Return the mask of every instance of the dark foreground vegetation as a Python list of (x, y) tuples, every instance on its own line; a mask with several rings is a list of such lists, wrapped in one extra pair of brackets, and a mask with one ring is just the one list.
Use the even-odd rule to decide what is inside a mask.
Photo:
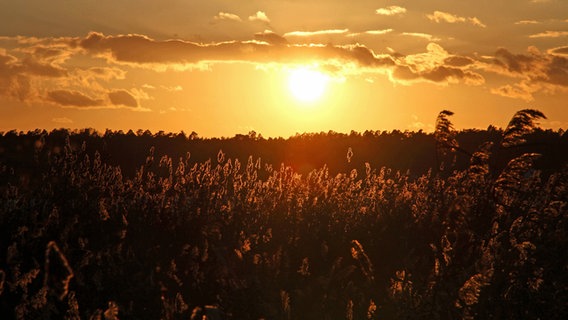
[(515, 115), (506, 129), (454, 132), (447, 111), (439, 113), (435, 134), (401, 132), (303, 135), (288, 139), (263, 139), (254, 132), (229, 139), (208, 140), (182, 135), (108, 132), (100, 136), (89, 130), (73, 133), (65, 131), (20, 133), (10, 132), (0, 135), (0, 314), (3, 319), (172, 319), (226, 319), (564, 319), (568, 317), (568, 134), (536, 129), (534, 121), (544, 116), (536, 110), (521, 110)]

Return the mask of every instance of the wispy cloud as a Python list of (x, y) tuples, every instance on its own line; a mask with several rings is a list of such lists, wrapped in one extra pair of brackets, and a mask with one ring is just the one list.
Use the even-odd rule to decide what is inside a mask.
[(234, 21), (241, 22), (242, 20), (238, 15), (230, 13), (222, 12), (220, 12), (212, 18), (215, 20), (229, 20)]
[(510, 98), (519, 99), (529, 102), (534, 100), (533, 95), (534, 90), (527, 86), (523, 83), (520, 84), (506, 85), (497, 88), (493, 88), (489, 91), (494, 94)]
[(270, 19), (268, 17), (265, 12), (261, 11), (257, 11), (255, 15), (252, 15), (248, 17), (249, 21), (258, 21), (266, 23), (270, 23)]
[(385, 8), (380, 8), (376, 10), (376, 14), (380, 15), (389, 16), (401, 15), (407, 12), (407, 9), (403, 7), (392, 5), (394, 6), (383, 7)]
[(431, 14), (428, 14), (427, 17), (429, 20), (434, 21), (438, 23), (444, 22), (449, 23), (469, 23), (476, 26), (484, 28), (487, 26), (481, 22), (477, 17), (463, 17), (453, 14), (445, 12), (439, 11), (435, 11)]
[(183, 87), (180, 85), (176, 85), (178, 86), (159, 86), (163, 89), (170, 92), (178, 92), (183, 91)]
[(393, 29), (384, 29), (382, 30), (369, 30), (364, 32), (365, 34), (376, 35), (381, 35), (389, 33), (393, 31)]
[(56, 123), (63, 124), (69, 124), (73, 123), (73, 120), (69, 118), (65, 117), (60, 117), (58, 118), (52, 118), (52, 120), (51, 121)]
[(392, 29), (384, 29), (380, 30), (369, 30), (362, 32), (354, 33), (350, 33), (345, 36), (349, 37), (353, 37), (363, 35), (383, 35), (389, 33), (390, 33), (394, 30)]
[(407, 32), (403, 32), (401, 35), (405, 36), (409, 36), (416, 37), (428, 40), (429, 41), (436, 42), (441, 40), (442, 39), (432, 36), (434, 35), (423, 33), (417, 33)]
[(428, 132), (430, 132), (434, 131), (434, 126), (432, 123), (426, 124), (420, 121), (418, 116), (414, 114), (411, 115), (412, 121), (407, 127), (412, 130), (415, 131), (420, 130), (424, 130)]
[(564, 46), (560, 47), (554, 48), (548, 50), (547, 53), (551, 55), (561, 56), (568, 57), (568, 46)]
[(541, 33), (530, 35), (529, 38), (556, 38), (561, 37), (568, 36), (568, 31), (546, 31)]
[(348, 32), (350, 30), (346, 29), (331, 29), (327, 30), (307, 31), (295, 31), (289, 32), (284, 34), (284, 37), (307, 37), (316, 36), (327, 35), (340, 34), (344, 34)]
[(541, 22), (534, 20), (521, 20), (514, 23), (517, 25), (529, 25), (538, 24)]

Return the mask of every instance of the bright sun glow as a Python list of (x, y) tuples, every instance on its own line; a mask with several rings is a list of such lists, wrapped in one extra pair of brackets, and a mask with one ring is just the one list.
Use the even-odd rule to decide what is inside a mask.
[(288, 79), (289, 88), (293, 96), (297, 99), (303, 102), (313, 102), (319, 99), (325, 91), (329, 78), (328, 76), (314, 69), (303, 67), (291, 70)]

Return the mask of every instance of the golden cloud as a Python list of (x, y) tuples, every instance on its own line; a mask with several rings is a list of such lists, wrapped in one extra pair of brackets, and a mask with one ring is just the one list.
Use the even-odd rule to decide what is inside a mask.
[(230, 13), (222, 12), (220, 12), (212, 18), (215, 20), (228, 20), (232, 21), (241, 22), (242, 20), (238, 15)]
[(270, 19), (268, 17), (265, 12), (261, 11), (257, 11), (256, 14), (248, 17), (249, 21), (257, 21), (265, 23), (270, 23)]
[(407, 12), (407, 9), (403, 7), (397, 6), (387, 6), (389, 7), (382, 8), (375, 10), (376, 14), (381, 15), (388, 16), (401, 15)]
[(463, 17), (453, 14), (445, 12), (439, 11), (435, 11), (431, 14), (428, 14), (427, 17), (428, 19), (437, 23), (443, 22), (450, 23), (469, 23), (476, 26), (484, 28), (487, 26), (481, 22), (477, 17)]
[(529, 38), (556, 38), (561, 37), (568, 36), (568, 31), (546, 31), (541, 33), (530, 35)]
[[(486, 82), (482, 72), (490, 72), (521, 81), (492, 89), (493, 93), (525, 99), (537, 91), (551, 92), (568, 89), (568, 50), (566, 46), (551, 49), (543, 53), (532, 47), (527, 54), (516, 54), (501, 48), (489, 59), (471, 55), (458, 55), (450, 53), (440, 45), (432, 42), (427, 45), (425, 52), (407, 55), (393, 51), (378, 54), (366, 46), (358, 44), (348, 45), (291, 44), (282, 36), (268, 30), (254, 35), (254, 40), (221, 42), (205, 44), (179, 40), (156, 40), (146, 36), (134, 34), (120, 35), (106, 35), (94, 32), (82, 37), (28, 39), (24, 37), (1, 39), (11, 43), (12, 48), (0, 48), (0, 96), (27, 101), (44, 101), (64, 107), (86, 108), (127, 108), (133, 110), (141, 110), (140, 101), (152, 99), (139, 88), (117, 88), (114, 83), (126, 77), (125, 65), (131, 68), (143, 68), (161, 71), (178, 66), (189, 68), (203, 64), (226, 63), (248, 63), (260, 66), (303, 63), (317, 63), (329, 70), (339, 73), (371, 73), (387, 75), (392, 82), (407, 84), (418, 82), (428, 82), (444, 85), (460, 83), (468, 85), (478, 85)], [(331, 29), (292, 34), (296, 36), (331, 34), (349, 35), (347, 29)], [(403, 35), (435, 40), (430, 34), (407, 33)], [(367, 34), (385, 34), (392, 29), (366, 31)], [(69, 63), (70, 58), (81, 59), (81, 66)]]

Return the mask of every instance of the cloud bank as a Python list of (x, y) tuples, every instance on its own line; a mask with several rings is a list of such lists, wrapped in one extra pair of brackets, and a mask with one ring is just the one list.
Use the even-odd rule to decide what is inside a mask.
[(567, 47), (562, 47), (554, 49), (547, 53), (540, 52), (536, 47), (529, 47), (527, 54), (515, 54), (504, 48), (498, 49), (487, 68), (487, 70), (521, 80), (514, 84), (505, 85), (492, 90), (492, 92), (498, 94), (509, 97), (522, 99), (526, 101), (532, 101), (534, 92), (545, 92), (552, 93), (558, 91), (568, 91), (568, 57), (564, 54), (568, 51)]
[[(354, 35), (347, 28), (310, 31), (294, 31), (281, 35), (269, 30), (254, 34), (253, 39), (248, 41), (215, 42), (206, 44), (180, 40), (156, 40), (140, 34), (110, 35), (92, 32), (83, 37), (43, 38), (17, 37), (0, 39), (0, 97), (33, 103), (46, 103), (66, 108), (88, 109), (99, 108), (120, 108), (136, 111), (148, 111), (141, 106), (141, 101), (152, 98), (144, 90), (157, 90), (154, 86), (142, 85), (138, 88), (122, 87), (128, 71), (138, 68), (160, 72), (192, 69), (204, 64), (211, 65), (218, 63), (281, 64), (317, 63), (331, 72), (350, 74), (374, 73), (384, 75), (392, 82), (408, 85), (418, 82), (427, 82), (440, 85), (480, 85), (485, 83), (485, 72), (502, 76), (508, 83), (488, 90), (495, 94), (530, 101), (537, 92), (551, 93), (560, 90), (568, 90), (568, 46), (562, 46), (543, 52), (531, 47), (527, 53), (516, 54), (504, 48), (497, 50), (491, 57), (453, 54), (444, 49), (433, 35), (422, 33), (401, 33), (400, 35), (416, 37), (429, 41), (424, 52), (405, 55), (392, 50), (381, 54), (361, 44), (336, 45), (306, 44), (294, 44), (289, 39), (322, 35), (337, 35), (348, 39)], [(356, 34), (380, 35), (391, 33), (392, 29), (366, 31)], [(81, 65), (69, 62), (74, 59), (81, 59)]]

